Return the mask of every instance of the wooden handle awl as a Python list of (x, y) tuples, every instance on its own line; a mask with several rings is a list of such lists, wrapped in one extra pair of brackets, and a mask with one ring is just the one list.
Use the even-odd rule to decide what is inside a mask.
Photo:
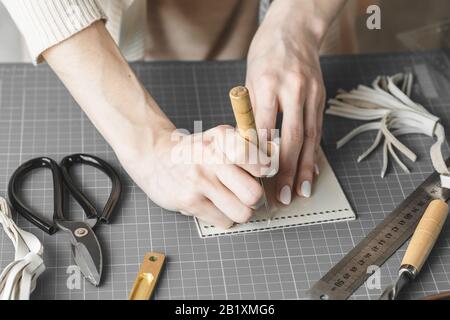
[(432, 200), (429, 205), (419, 223), (412, 237), (402, 262), (402, 266), (407, 265), (412, 265), (419, 273), (427, 259), (441, 231), (448, 214), (448, 207), (447, 203), (441, 200)]
[(248, 141), (257, 145), (258, 141), (256, 131), (256, 125), (251, 102), (249, 93), (248, 89), (242, 86), (233, 88), (230, 92), (230, 97), (233, 110), (237, 124), (237, 127), (242, 137)]

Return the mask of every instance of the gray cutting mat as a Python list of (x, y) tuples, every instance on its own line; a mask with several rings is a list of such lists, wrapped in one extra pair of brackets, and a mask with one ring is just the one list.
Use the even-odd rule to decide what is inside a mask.
[[(212, 299), (296, 299), (305, 297), (305, 291), (357, 243), (420, 183), (432, 170), (427, 151), (432, 139), (414, 135), (403, 140), (419, 154), (419, 161), (411, 166), (413, 173), (407, 176), (394, 166), (385, 180), (380, 179), (381, 153), (360, 164), (356, 164), (356, 157), (373, 137), (365, 134), (341, 150), (335, 151), (333, 142), (358, 123), (327, 116), (325, 126), (325, 151), (358, 217), (356, 221), (205, 239), (199, 239), (193, 219), (164, 211), (154, 204), (121, 172), (125, 186), (123, 199), (111, 225), (101, 225), (97, 230), (106, 258), (102, 285), (99, 289), (83, 283), (80, 289), (68, 290), (66, 268), (72, 264), (69, 247), (62, 235), (47, 236), (19, 217), (18, 224), (44, 241), (47, 272), (40, 278), (34, 298), (63, 299), (125, 299), (128, 294), (145, 253), (150, 250), (167, 253), (168, 261), (156, 294), (157, 299), (197, 298)], [(27, 65), (0, 65), (0, 193), (4, 195), (9, 177), (19, 164), (33, 157), (47, 155), (59, 160), (64, 156), (76, 152), (90, 153), (104, 158), (120, 169), (114, 154), (49, 69), (43, 65), (37, 68)], [(227, 95), (229, 88), (244, 80), (244, 64), (239, 62), (206, 62), (202, 63), (170, 63), (134, 64), (136, 72), (177, 126), (193, 130), (193, 120), (203, 120), (207, 127), (233, 122)], [(370, 83), (375, 76), (409, 70), (418, 73), (422, 80), (414, 85), (414, 97), (440, 116), (450, 134), (450, 86), (426, 61), (446, 59), (442, 52), (433, 53), (331, 57), (323, 58), (323, 68), (329, 94), (333, 95), (339, 87), (348, 89), (360, 83)], [(407, 291), (404, 297), (411, 298), (450, 289), (450, 223), (446, 223), (443, 233), (420, 277)], [(36, 209), (50, 214), (52, 207), (51, 185), (48, 173), (35, 174), (26, 186), (27, 197)], [(85, 169), (78, 173), (87, 192), (101, 202), (106, 200), (109, 184), (104, 176)], [(383, 287), (393, 281), (404, 251), (403, 247), (381, 270)], [(13, 248), (6, 236), (0, 231), (0, 266), (4, 267), (13, 257)], [(381, 290), (367, 290), (364, 286), (353, 297), (363, 299), (376, 297)], [(80, 210), (74, 206), (71, 217), (80, 216)], [(199, 92), (207, 93), (200, 98)]]

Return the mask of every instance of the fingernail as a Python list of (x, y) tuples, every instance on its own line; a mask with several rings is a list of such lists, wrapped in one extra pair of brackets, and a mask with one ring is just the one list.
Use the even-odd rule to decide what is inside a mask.
[(292, 194), (290, 186), (286, 186), (282, 188), (280, 192), (280, 200), (284, 205), (288, 205), (292, 202), (291, 201)]
[(314, 166), (315, 174), (318, 175), (320, 174), (320, 169), (318, 165), (317, 164)]
[(301, 191), (302, 195), (306, 198), (310, 198), (311, 196), (311, 183), (308, 181), (304, 181), (301, 186)]

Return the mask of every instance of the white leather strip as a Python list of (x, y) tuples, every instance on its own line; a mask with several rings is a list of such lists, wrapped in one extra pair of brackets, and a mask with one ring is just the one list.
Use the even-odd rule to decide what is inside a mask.
[[(369, 155), (378, 147), (382, 140), (383, 136), (381, 130), (379, 130), (377, 135), (372, 145), (363, 153), (357, 158), (358, 163), (362, 161)], [(378, 122), (377, 124), (379, 125)]]
[(343, 146), (348, 142), (361, 133), (373, 130), (379, 130), (380, 128), (380, 124), (376, 122), (372, 122), (365, 124), (358, 127), (352, 130), (352, 131), (337, 142), (337, 148), (339, 149)]
[(386, 140), (383, 145), (383, 161), (381, 173), (381, 176), (383, 179), (387, 171), (388, 165), (388, 143)]
[(444, 127), (438, 122), (435, 129), (435, 136), (437, 140), (430, 149), (430, 153), (434, 168), (441, 174), (441, 185), (446, 188), (450, 188), (450, 173), (445, 163), (442, 152), (442, 148), (446, 142), (445, 133)]
[(327, 114), (357, 120), (374, 121), (357, 127), (337, 142), (337, 148), (340, 148), (361, 133), (373, 130), (378, 130), (378, 134), (369, 148), (358, 157), (358, 162), (362, 161), (369, 155), (383, 142), (383, 163), (381, 173), (382, 178), (387, 173), (389, 154), (403, 171), (409, 173), (408, 167), (402, 162), (397, 153), (399, 152), (412, 161), (416, 161), (417, 157), (414, 152), (398, 140), (398, 136), (414, 133), (420, 133), (437, 139), (430, 149), (431, 158), (435, 170), (441, 174), (441, 183), (443, 187), (450, 188), (450, 173), (445, 163), (442, 152), (442, 148), (446, 141), (444, 127), (439, 122), (439, 118), (433, 115), (421, 105), (410, 99), (413, 81), (413, 73), (399, 74), (389, 77), (379, 76), (372, 83), (372, 88), (361, 84), (355, 89), (348, 92), (339, 89), (335, 99), (330, 99)]
[(4, 230), (12, 242), (15, 248), (15, 260), (5, 267), (0, 276), (0, 300), (28, 300), (31, 294), (34, 290), (36, 286), (36, 280), (45, 269), (44, 262), (42, 258), (43, 252), (43, 247), (40, 241), (32, 234), (17, 227), (12, 218), (10, 209), (5, 199), (0, 197), (0, 221)]
[(407, 167), (401, 160), (398, 156), (393, 147), (392, 144), (388, 144), (388, 146), (389, 152), (396, 162), (402, 169), (405, 173), (410, 173), (410, 171)]
[(427, 112), (424, 107), (420, 105), (415, 103), (397, 87), (394, 83), (391, 78), (388, 78), (388, 89), (391, 94), (398, 99), (403, 103), (409, 107), (419, 112)]

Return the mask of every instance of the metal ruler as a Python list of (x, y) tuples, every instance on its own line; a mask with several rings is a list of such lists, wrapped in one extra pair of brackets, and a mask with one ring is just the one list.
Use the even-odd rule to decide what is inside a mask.
[[(450, 196), (450, 190), (441, 188), (439, 174), (435, 172), (429, 177), (411, 194), (364, 239), (353, 249), (309, 290), (308, 294), (311, 299), (322, 300), (344, 300), (351, 296), (353, 292), (361, 286), (371, 275), (367, 269), (372, 266), (380, 266), (406, 242), (414, 233), (415, 229), (430, 201), (436, 199), (440, 199), (447, 200)], [(445, 163), (450, 164), (450, 157)]]

